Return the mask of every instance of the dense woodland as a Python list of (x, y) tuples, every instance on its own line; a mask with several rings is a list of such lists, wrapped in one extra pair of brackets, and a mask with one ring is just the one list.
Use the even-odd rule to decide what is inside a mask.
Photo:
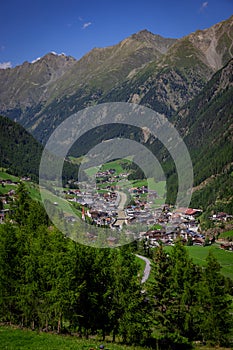
[[(7, 169), (7, 172), (16, 176), (29, 176), (34, 181), (38, 182), (39, 174), (39, 166), (43, 150), (43, 146), (39, 142), (35, 140), (33, 136), (17, 123), (12, 121), (7, 118), (0, 116), (0, 138), (1, 142), (0, 149), (0, 168)], [(70, 179), (77, 179), (78, 175), (78, 167), (65, 160), (63, 170), (63, 180), (65, 183)]]
[(148, 345), (158, 349), (187, 349), (193, 341), (198, 340), (218, 344), (228, 344), (231, 339), (232, 315), (232, 282), (221, 275), (220, 266), (212, 254), (208, 256), (206, 268), (202, 268), (195, 266), (179, 241), (168, 255), (162, 247), (155, 250), (152, 258), (154, 262), (150, 281), (142, 286), (139, 274), (139, 266), (135, 259), (135, 244), (115, 249), (96, 249), (81, 245), (65, 237), (51, 225), (41, 204), (30, 199), (23, 184), (17, 190), (17, 202), (12, 204), (12, 213), (9, 221), (0, 227), (0, 321), (46, 331), (71, 332), (84, 337), (91, 335), (101, 334), (103, 339), (109, 334), (113, 340), (120, 337), (123, 343)]

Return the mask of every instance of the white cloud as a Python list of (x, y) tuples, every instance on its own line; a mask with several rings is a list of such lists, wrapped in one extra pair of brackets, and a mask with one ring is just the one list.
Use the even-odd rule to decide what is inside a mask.
[(0, 69), (5, 69), (13, 67), (12, 66), (11, 62), (2, 62), (4, 63), (0, 63)]
[(87, 22), (83, 24), (82, 29), (85, 29), (91, 25), (92, 25), (92, 22)]
[(200, 11), (204, 11), (208, 6), (208, 2), (206, 1), (204, 2), (203, 2), (201, 6)]

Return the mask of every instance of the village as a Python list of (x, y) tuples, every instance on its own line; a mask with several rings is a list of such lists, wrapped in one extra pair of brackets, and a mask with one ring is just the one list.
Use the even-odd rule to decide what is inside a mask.
[[(200, 225), (199, 217), (202, 213), (202, 209), (184, 208), (174, 208), (173, 206), (165, 204), (161, 205), (155, 205), (156, 201), (159, 197), (158, 193), (154, 190), (149, 189), (146, 185), (135, 187), (126, 187), (122, 189), (118, 184), (127, 179), (129, 173), (116, 174), (115, 169), (111, 168), (104, 171), (99, 171), (95, 174), (97, 187), (95, 192), (85, 184), (80, 185), (77, 181), (69, 181), (69, 188), (65, 188), (63, 192), (69, 202), (78, 204), (81, 211), (82, 220), (87, 221), (93, 225), (110, 228), (115, 231), (121, 231), (124, 226), (129, 231), (135, 225), (140, 225), (141, 229), (138, 239), (145, 240), (150, 247), (155, 247), (161, 244), (168, 245), (173, 245), (178, 238), (186, 245), (193, 245), (204, 246), (215, 241), (215, 234), (206, 236), (202, 231)], [(0, 195), (0, 199), (2, 204), (0, 210), (0, 223), (4, 223), (6, 218), (9, 213), (9, 204), (15, 200), (16, 189), (21, 181), (30, 181), (30, 178), (25, 177), (16, 182), (9, 179), (0, 179), (0, 185), (3, 188), (10, 187), (9, 191)], [(212, 215), (210, 218), (216, 224), (232, 221), (232, 215), (220, 212)], [(233, 251), (233, 246), (232, 242), (227, 242), (219, 242), (222, 249)]]
[[(142, 229), (138, 238), (147, 241), (148, 246), (153, 247), (159, 246), (161, 243), (165, 245), (173, 245), (178, 238), (186, 245), (195, 245), (202, 246), (209, 245), (215, 242), (215, 234), (206, 236), (201, 230), (199, 218), (203, 211), (201, 209), (187, 208), (174, 208), (173, 206), (165, 204), (161, 205), (155, 205), (157, 199), (161, 199), (155, 190), (148, 189), (148, 186), (144, 185), (140, 187), (130, 187), (122, 189), (117, 185), (116, 180), (120, 182), (128, 177), (128, 173), (124, 173), (116, 175), (115, 169), (96, 172), (97, 192), (87, 187), (84, 189), (70, 189), (64, 191), (69, 201), (79, 203), (82, 207), (82, 218), (85, 222), (87, 219), (94, 225), (120, 231), (124, 226), (129, 232), (133, 225), (140, 225)], [(220, 212), (212, 215), (209, 219), (216, 223), (232, 221), (232, 215)], [(222, 242), (221, 247), (223, 249), (233, 251), (233, 247), (232, 243)]]

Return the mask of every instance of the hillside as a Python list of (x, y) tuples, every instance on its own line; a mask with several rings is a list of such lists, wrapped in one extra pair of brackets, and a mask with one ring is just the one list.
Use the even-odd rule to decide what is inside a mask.
[[(0, 116), (0, 138), (1, 142), (0, 153), (0, 167), (6, 169), (8, 173), (13, 174), (17, 176), (30, 176), (33, 180), (38, 181), (39, 173), (39, 168), (41, 157), (43, 150), (43, 146), (27, 131), (23, 127), (7, 118)], [(78, 174), (78, 167), (70, 162), (66, 161), (64, 165), (63, 177), (65, 181), (66, 180), (72, 178), (77, 178)]]
[(0, 116), (0, 138), (1, 142), (0, 153), (0, 165), (2, 168), (6, 168), (8, 172), (12, 173), (19, 176), (30, 176), (35, 179), (39, 178), (38, 177), (38, 167), (42, 151), (42, 146), (33, 138), (31, 134), (26, 131), (23, 127), (7, 118)]
[(233, 212), (232, 190), (233, 186), (233, 178), (232, 174), (233, 170), (233, 98), (233, 59), (226, 66), (217, 72), (198, 96), (183, 109), (179, 111), (175, 124), (177, 128), (181, 133), (190, 151), (194, 167), (194, 175), (195, 181), (194, 185), (193, 204), (203, 207), (208, 207), (212, 208), (217, 207), (219, 211), (226, 211)]
[[(216, 73), (213, 76), (197, 96), (170, 118), (172, 122), (183, 138), (188, 148), (192, 159), (194, 170), (194, 189), (192, 205), (197, 207), (222, 210), (233, 213), (232, 198), (233, 179), (232, 175), (233, 167), (233, 123), (232, 119), (233, 111), (233, 60), (230, 60), (227, 64)], [(79, 145), (75, 144), (70, 150), (71, 154), (81, 154), (93, 147), (97, 143), (105, 139), (116, 137), (122, 134), (129, 138), (134, 134), (134, 138), (138, 141), (144, 142), (142, 133), (136, 134), (136, 130), (129, 127), (116, 126), (111, 128), (102, 128), (88, 133), (80, 139)], [(173, 202), (175, 195), (177, 183), (177, 179), (174, 165), (159, 143), (150, 137), (145, 144), (151, 149), (162, 163), (168, 177), (168, 199)]]

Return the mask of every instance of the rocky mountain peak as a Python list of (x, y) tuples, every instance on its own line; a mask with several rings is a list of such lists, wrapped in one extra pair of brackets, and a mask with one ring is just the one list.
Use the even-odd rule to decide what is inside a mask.
[(160, 35), (156, 34), (154, 34), (146, 29), (144, 29), (132, 35), (131, 36), (130, 38), (137, 41), (142, 42), (145, 44), (149, 45), (155, 49), (156, 49), (161, 53), (163, 54), (167, 52), (168, 48), (173, 45), (176, 41), (176, 39), (166, 38), (165, 38)]
[(230, 60), (233, 55), (233, 15), (228, 20), (224, 21), (204, 30), (198, 30), (188, 36), (189, 39), (195, 48), (199, 50), (205, 57), (207, 64), (215, 71), (219, 69)]
[(144, 30), (141, 30), (134, 34), (132, 34), (131, 38), (132, 36), (132, 38), (140, 40), (148, 38), (152, 38), (155, 34), (154, 34), (146, 29), (142, 29)]

